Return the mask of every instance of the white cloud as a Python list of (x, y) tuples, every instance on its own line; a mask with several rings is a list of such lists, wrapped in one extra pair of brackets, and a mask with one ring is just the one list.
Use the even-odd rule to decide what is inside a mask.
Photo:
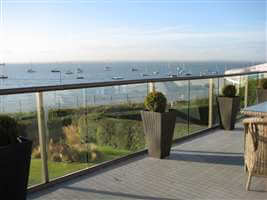
[(158, 28), (144, 27), (136, 28), (122, 27), (108, 28), (82, 32), (82, 31), (77, 32), (73, 30), (67, 33), (59, 33), (52, 30), (47, 30), (47, 32), (35, 31), (27, 31), (26, 29), (18, 30), (13, 27), (6, 27), (0, 38), (1, 49), (0, 54), (6, 62), (23, 62), (36, 61), (40, 62), (55, 61), (78, 60), (140, 60), (213, 60), (217, 59), (230, 60), (258, 60), (263, 58), (266, 52), (264, 47), (265, 39), (265, 32), (198, 32), (194, 31), (189, 27), (183, 27), (168, 27)]

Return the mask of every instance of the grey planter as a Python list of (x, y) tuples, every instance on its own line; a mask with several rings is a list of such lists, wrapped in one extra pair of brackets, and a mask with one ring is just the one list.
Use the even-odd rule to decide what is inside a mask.
[(267, 101), (267, 89), (263, 89), (259, 88), (255, 91), (257, 91), (257, 97), (258, 103), (260, 103), (266, 101)]
[(218, 111), (219, 109), (220, 124), (222, 128), (227, 130), (231, 130), (235, 128), (236, 116), (240, 109), (240, 97), (217, 97)]
[(176, 112), (171, 111), (169, 112), (161, 113), (146, 111), (141, 111), (146, 141), (148, 148), (148, 150), (149, 156), (162, 159), (163, 158), (169, 156), (173, 137), (176, 119)]

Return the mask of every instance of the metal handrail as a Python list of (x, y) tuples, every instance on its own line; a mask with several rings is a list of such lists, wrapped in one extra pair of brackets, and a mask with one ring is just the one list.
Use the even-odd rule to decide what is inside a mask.
[(0, 89), (0, 95), (9, 95), (13, 94), (30, 93), (42, 92), (53, 91), (63, 90), (78, 89), (88, 88), (103, 87), (114, 86), (123, 85), (138, 84), (154, 82), (163, 82), (176, 81), (197, 80), (216, 78), (229, 77), (238, 76), (251, 75), (258, 74), (267, 73), (267, 71), (263, 71), (259, 72), (248, 72), (244, 73), (228, 74), (223, 74), (199, 76), (192, 76), (174, 77), (162, 78), (140, 79), (130, 80), (126, 80), (108, 81), (104, 82), (82, 83), (76, 83), (60, 85), (42, 86), (18, 88)]

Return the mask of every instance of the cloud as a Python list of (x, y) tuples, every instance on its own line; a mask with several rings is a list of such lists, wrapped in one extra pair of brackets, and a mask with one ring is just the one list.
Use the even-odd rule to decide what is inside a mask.
[(26, 62), (31, 60), (41, 62), (51, 61), (80, 60), (101, 60), (105, 59), (116, 60), (177, 60), (210, 60), (219, 59), (228, 60), (242, 60), (246, 59), (255, 60), (262, 60), (266, 53), (265, 48), (265, 33), (261, 31), (243, 32), (201, 32), (193, 31), (191, 26), (175, 26), (173, 27), (141, 27), (137, 28), (123, 27), (117, 27), (93, 30), (89, 31), (80, 31), (72, 30), (67, 33), (58, 33), (56, 34), (52, 31), (43, 32), (22, 30), (17, 30), (9, 28), (5, 30), (0, 39), (2, 49), (1, 54), (8, 62), (21, 61)]

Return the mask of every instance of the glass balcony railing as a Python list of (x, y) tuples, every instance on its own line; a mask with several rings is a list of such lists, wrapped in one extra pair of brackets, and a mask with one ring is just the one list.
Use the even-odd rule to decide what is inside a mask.
[(146, 149), (142, 122), (140, 112), (144, 107), (143, 102), (145, 97), (153, 87), (166, 95), (169, 109), (174, 109), (177, 115), (174, 139), (178, 139), (218, 125), (219, 121), (216, 98), (225, 84), (235, 84), (241, 97), (241, 108), (257, 103), (256, 92), (257, 82), (267, 74), (261, 73), (246, 73), (248, 74), (189, 77), (182, 77), (125, 81), (120, 81), (97, 83), (84, 83), (80, 84), (27, 88), (5, 89), (0, 90), (0, 109), (2, 114), (6, 114), (15, 118), (21, 126), (21, 135), (33, 139), (33, 147), (29, 182), (29, 186), (46, 183), (60, 177), (124, 156)]

